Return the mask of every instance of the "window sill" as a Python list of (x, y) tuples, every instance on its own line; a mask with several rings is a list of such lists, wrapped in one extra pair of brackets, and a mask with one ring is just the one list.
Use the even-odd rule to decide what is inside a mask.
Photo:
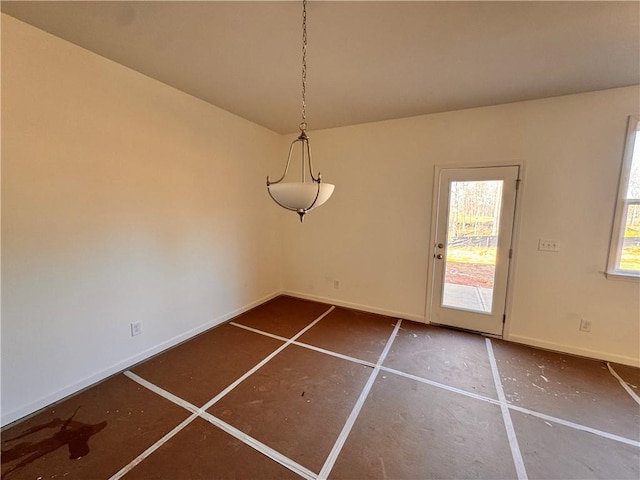
[(615, 272), (605, 272), (605, 278), (610, 279), (628, 281), (640, 283), (640, 273), (613, 271)]

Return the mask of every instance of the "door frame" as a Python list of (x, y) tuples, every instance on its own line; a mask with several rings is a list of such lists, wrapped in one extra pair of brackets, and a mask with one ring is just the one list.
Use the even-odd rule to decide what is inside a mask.
[(496, 162), (476, 164), (450, 164), (434, 165), (432, 188), (432, 202), (428, 251), (428, 255), (425, 312), (424, 316), (425, 324), (431, 324), (431, 316), (435, 278), (435, 259), (433, 253), (436, 242), (437, 221), (439, 197), (439, 184), (441, 170), (450, 169), (488, 168), (514, 166), (519, 167), (518, 187), (516, 194), (514, 209), (513, 226), (511, 237), (512, 258), (510, 260), (507, 276), (505, 311), (505, 320), (501, 336), (482, 333), (482, 335), (500, 338), (508, 340), (510, 336), (512, 305), (511, 301), (514, 284), (514, 276), (517, 264), (520, 226), (520, 215), (524, 189), (525, 161), (507, 161), (503, 162)]

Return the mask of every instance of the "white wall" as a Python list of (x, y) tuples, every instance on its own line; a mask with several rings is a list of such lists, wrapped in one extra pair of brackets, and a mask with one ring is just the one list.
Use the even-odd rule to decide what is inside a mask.
[[(2, 424), (10, 422), (225, 319), (281, 290), (281, 214), (268, 198), (264, 183), (267, 174), (279, 168), (283, 137), (2, 14)], [(132, 338), (129, 325), (134, 321), (143, 321), (143, 334)]]
[[(628, 115), (640, 111), (639, 88), (626, 88), (319, 131), (310, 133), (316, 167), (322, 171), (324, 180), (337, 184), (334, 196), (324, 206), (308, 215), (302, 228), (293, 214), (285, 224), (284, 290), (303, 297), (320, 299), (424, 322), (434, 166), (523, 163), (524, 172), (513, 280), (507, 320), (507, 339), (572, 353), (640, 366), (640, 284), (604, 277), (620, 165)], [(539, 252), (536, 247), (540, 238), (559, 240), (563, 251), (557, 253)], [(593, 321), (592, 333), (578, 332), (580, 317)], [(340, 289), (333, 289), (333, 279), (340, 280)]]
[[(639, 111), (639, 91), (636, 87), (312, 132), (314, 159), (326, 181), (336, 183), (336, 192), (326, 205), (307, 215), (302, 226), (295, 214), (279, 211), (265, 195), (264, 178), (281, 172), (288, 140), (276, 134), (2, 14), (2, 424), (8, 423), (221, 321), (281, 291), (309, 297), (424, 322), (434, 166), (519, 162), (525, 166), (507, 338), (535, 345), (636, 365), (640, 363), (640, 285), (603, 278), (627, 115)], [(536, 251), (539, 237), (560, 240), (563, 251), (551, 254)], [(580, 316), (594, 321), (591, 334), (577, 332)], [(141, 319), (144, 334), (131, 338), (128, 324)]]

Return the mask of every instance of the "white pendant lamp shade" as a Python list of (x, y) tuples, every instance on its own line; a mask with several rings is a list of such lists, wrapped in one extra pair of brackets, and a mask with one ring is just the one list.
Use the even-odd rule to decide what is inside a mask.
[[(314, 175), (309, 140), (304, 129), (298, 138), (292, 142), (284, 172), (278, 180), (272, 182), (267, 176), (267, 190), (272, 199), (280, 206), (286, 209), (297, 213), (302, 221), (305, 214), (326, 202), (334, 192), (335, 185), (322, 182), (321, 174)], [(299, 144), (301, 148), (300, 157), (301, 163), (300, 168), (301, 182), (290, 182), (284, 181), (288, 174), (295, 147)], [(308, 173), (310, 178), (306, 178)]]
[[(306, 0), (303, 0), (303, 25), (302, 88), (302, 120), (299, 126), (301, 134), (292, 142), (283, 174), (279, 179), (272, 181), (267, 177), (267, 190), (272, 199), (280, 206), (288, 210), (296, 212), (302, 223), (304, 215), (313, 209), (322, 205), (330, 198), (336, 185), (323, 183), (319, 171), (316, 177), (313, 172), (311, 152), (309, 141), (306, 131), (307, 126), (306, 117), (306, 53), (307, 43), (306, 20)], [(295, 146), (301, 147), (300, 166), (301, 182), (288, 182), (284, 181), (289, 170)], [(307, 171), (310, 176), (307, 178)]]
[(309, 182), (304, 183), (300, 182), (283, 183), (273, 184), (268, 187), (271, 195), (278, 204), (290, 210), (301, 211), (307, 212), (325, 203), (330, 198), (336, 185), (325, 183), (318, 184)]

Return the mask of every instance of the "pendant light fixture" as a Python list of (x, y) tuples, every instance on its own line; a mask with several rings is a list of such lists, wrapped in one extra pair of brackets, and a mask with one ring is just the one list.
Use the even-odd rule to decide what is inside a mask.
[[(272, 199), (280, 206), (288, 210), (298, 213), (301, 223), (305, 214), (325, 203), (332, 195), (335, 185), (322, 182), (320, 172), (316, 177), (313, 173), (311, 151), (308, 137), (306, 133), (307, 126), (306, 117), (306, 72), (307, 68), (306, 61), (307, 40), (306, 21), (306, 8), (307, 0), (303, 0), (302, 45), (302, 97), (301, 120), (299, 127), (301, 133), (291, 144), (284, 172), (278, 180), (271, 182), (267, 176), (267, 190)], [(301, 182), (285, 182), (295, 147), (299, 144), (301, 151)], [(310, 179), (305, 178), (307, 167)]]

